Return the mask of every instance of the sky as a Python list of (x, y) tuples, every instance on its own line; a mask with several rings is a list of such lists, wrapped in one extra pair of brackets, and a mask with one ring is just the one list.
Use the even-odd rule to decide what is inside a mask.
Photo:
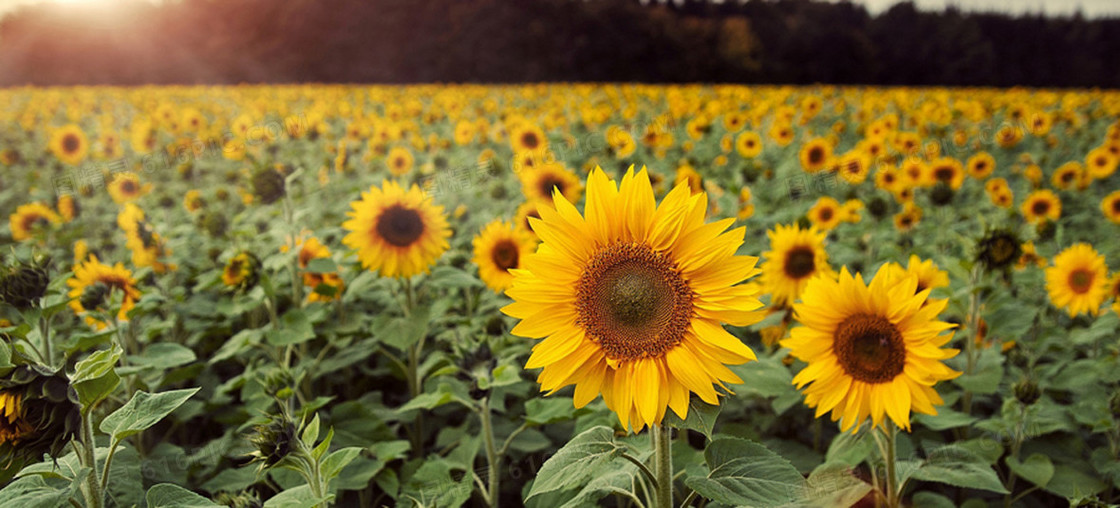
[[(1120, 0), (913, 0), (921, 10), (942, 10), (948, 5), (954, 5), (965, 11), (998, 11), (1018, 14), (1043, 12), (1049, 15), (1072, 15), (1079, 7), (1086, 17), (1120, 17)], [(82, 4), (90, 5), (103, 4), (107, 7), (120, 0), (0, 0), (0, 16), (22, 5), (47, 2)], [(864, 5), (873, 13), (880, 13), (900, 0), (849, 0)]]

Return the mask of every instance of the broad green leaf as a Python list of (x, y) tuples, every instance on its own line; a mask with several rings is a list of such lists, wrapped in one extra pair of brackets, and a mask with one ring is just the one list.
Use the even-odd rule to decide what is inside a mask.
[(82, 407), (87, 410), (113, 392), (121, 381), (114, 368), (121, 355), (121, 350), (114, 345), (111, 349), (97, 351), (76, 364), (75, 373), (72, 378), (72, 383), (78, 395)]
[(1003, 494), (1007, 493), (995, 471), (984, 458), (963, 447), (952, 445), (947, 445), (930, 452), (928, 458), (912, 473), (911, 478), (926, 481), (943, 483), (959, 487), (980, 489)]
[(100, 426), (101, 431), (108, 433), (115, 439), (120, 440), (140, 432), (154, 425), (172, 412), (200, 389), (194, 388), (159, 393), (154, 395), (139, 390), (129, 402), (103, 420)]
[(956, 504), (950, 499), (938, 493), (924, 491), (915, 493), (912, 498), (912, 506), (916, 507), (931, 508), (956, 508)]
[(692, 396), (689, 401), (688, 408), (688, 412), (685, 419), (681, 420), (677, 414), (671, 410), (667, 411), (665, 417), (665, 423), (679, 429), (688, 429), (703, 433), (710, 441), (715, 423), (721, 409), (720, 405), (711, 405), (704, 402), (696, 396)]
[(318, 440), (320, 432), (320, 422), (317, 412), (304, 429), (301, 435), (301, 440), (307, 448), (313, 448)]
[(532, 425), (544, 425), (569, 420), (575, 417), (576, 410), (570, 397), (556, 397), (534, 398), (530, 399), (525, 402), (526, 417), (526, 422)]
[(439, 266), (432, 269), (427, 282), (429, 284), (436, 287), (459, 288), (481, 287), (482, 283), (479, 279), (471, 275), (469, 272), (449, 266)]
[(285, 346), (305, 342), (315, 338), (314, 327), (304, 311), (300, 309), (292, 309), (284, 314), (281, 318), (281, 327), (279, 330), (268, 332), (266, 339), (271, 345), (278, 346)]
[(932, 430), (939, 431), (961, 427), (968, 426), (976, 422), (978, 418), (951, 409), (947, 407), (938, 407), (936, 415), (916, 414), (913, 420)]
[(318, 273), (331, 273), (339, 271), (336, 264), (331, 258), (317, 258), (310, 260), (307, 264), (306, 270), (309, 272)]
[(312, 493), (309, 486), (304, 484), (283, 491), (264, 502), (263, 508), (313, 508), (329, 500), (331, 496), (325, 496), (317, 499)]
[(1022, 461), (1010, 456), (1006, 457), (1006, 464), (1015, 474), (1023, 478), (1040, 487), (1045, 487), (1050, 481), (1054, 474), (1055, 469), (1049, 457), (1036, 453), (1029, 456), (1026, 460)]
[(875, 446), (873, 438), (866, 432), (861, 432), (854, 434), (847, 432), (842, 432), (833, 439), (826, 454), (826, 462), (842, 463), (853, 466), (862, 463), (871, 453)]
[(780, 506), (796, 502), (804, 496), (806, 483), (801, 474), (785, 459), (760, 444), (739, 438), (719, 438), (710, 442), (705, 452), (706, 461), (711, 471), (707, 477), (689, 477), (684, 482), (706, 498), (724, 504), (760, 507)]
[(1003, 365), (1003, 356), (997, 348), (988, 348), (981, 351), (976, 367), (972, 374), (964, 374), (952, 381), (959, 386), (976, 394), (992, 394), (997, 392), (1004, 372)]
[(19, 478), (0, 490), (0, 498), (6, 508), (56, 508), (68, 505), (68, 500), (72, 493), (70, 490), (59, 489), (51, 486), (39, 475)]
[(221, 506), (198, 494), (174, 484), (164, 483), (152, 486), (146, 494), (147, 508), (217, 508)]
[(1080, 468), (1068, 465), (1056, 465), (1052, 477), (1044, 489), (1055, 494), (1068, 498), (1076, 498), (1100, 493), (1106, 489), (1107, 485)]
[(806, 482), (804, 498), (797, 506), (812, 507), (845, 507), (854, 505), (872, 490), (871, 485), (855, 476), (853, 467), (846, 464), (832, 463), (825, 463), (813, 470)]
[(181, 366), (193, 362), (196, 358), (194, 351), (182, 345), (174, 343), (155, 343), (147, 346), (142, 355), (129, 357), (129, 363), (145, 368), (168, 369)]
[(382, 342), (402, 351), (415, 344), (428, 333), (429, 321), (429, 309), (425, 307), (418, 307), (413, 309), (411, 317), (393, 317), (382, 327), (373, 330), (374, 335), (380, 338)]
[(344, 468), (361, 454), (363, 448), (355, 447), (348, 447), (336, 451), (327, 456), (322, 463), (322, 474), (328, 481), (339, 475)]
[(584, 485), (594, 476), (597, 467), (607, 463), (619, 456), (625, 449), (614, 441), (614, 430), (608, 427), (599, 426), (590, 429), (574, 437), (543, 464), (526, 498), (531, 498), (536, 495)]
[(638, 469), (629, 462), (617, 470), (609, 471), (601, 475), (597, 475), (582, 488), (574, 497), (563, 504), (560, 508), (578, 508), (599, 505), (599, 501), (604, 497), (611, 494), (619, 494), (621, 498), (625, 498), (632, 488)]

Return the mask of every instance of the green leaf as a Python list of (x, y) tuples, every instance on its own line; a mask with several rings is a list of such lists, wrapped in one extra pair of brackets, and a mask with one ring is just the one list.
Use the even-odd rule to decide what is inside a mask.
[(1020, 461), (1014, 457), (1010, 456), (1006, 457), (1006, 464), (1015, 474), (1023, 478), (1040, 487), (1045, 487), (1050, 481), (1054, 474), (1055, 469), (1049, 457), (1036, 453), (1031, 455), (1024, 461)]
[(317, 499), (312, 493), (308, 485), (304, 484), (283, 491), (269, 499), (263, 505), (264, 508), (313, 508), (329, 500), (332, 496), (325, 496)]
[(159, 369), (168, 369), (188, 364), (197, 359), (194, 351), (180, 344), (160, 342), (148, 345), (142, 355), (128, 357), (131, 363), (140, 367)]
[(854, 475), (852, 466), (836, 463), (825, 463), (813, 470), (808, 479), (806, 485), (804, 502), (798, 504), (799, 506), (814, 507), (845, 507), (854, 505), (872, 490), (872, 486)]
[(666, 412), (665, 419), (665, 423), (679, 429), (688, 429), (703, 433), (710, 441), (716, 420), (722, 407), (718, 405), (711, 405), (704, 402), (697, 396), (692, 396), (689, 401), (687, 417), (682, 421), (676, 413), (671, 410)]
[(429, 321), (429, 310), (426, 306), (413, 309), (411, 317), (393, 317), (382, 327), (375, 329), (374, 333), (382, 342), (402, 351), (415, 344), (428, 333)]
[(1057, 465), (1054, 469), (1054, 473), (1050, 481), (1044, 489), (1055, 494), (1068, 498), (1074, 498), (1092, 495), (1099, 493), (1106, 489), (1107, 485), (1080, 468), (1068, 465)]
[(981, 351), (973, 374), (965, 374), (953, 380), (959, 386), (976, 394), (992, 394), (997, 392), (1003, 375), (1003, 356), (997, 348), (989, 348)]
[(743, 439), (726, 437), (713, 440), (708, 446), (705, 452), (706, 461), (711, 471), (707, 477), (691, 477), (686, 479), (686, 484), (708, 499), (725, 504), (759, 507), (780, 506), (795, 502), (804, 496), (806, 483), (800, 473), (785, 459), (760, 444)]
[(912, 499), (912, 506), (916, 507), (931, 508), (956, 508), (956, 504), (948, 498), (938, 493), (924, 491), (915, 493)]
[(266, 339), (271, 345), (278, 346), (284, 346), (301, 343), (311, 340), (316, 336), (311, 322), (304, 311), (300, 309), (292, 309), (285, 313), (281, 318), (281, 328), (275, 331), (269, 332)]
[(56, 508), (68, 505), (68, 499), (71, 495), (72, 491), (62, 490), (48, 485), (41, 476), (28, 476), (15, 480), (0, 491), (0, 497), (5, 507), (16, 508)]
[(581, 489), (574, 497), (563, 504), (560, 508), (578, 508), (599, 505), (598, 501), (610, 494), (618, 494), (624, 498), (630, 493), (636, 477), (637, 468), (630, 463), (626, 463), (623, 467), (618, 470), (610, 471), (597, 475)]
[(842, 432), (833, 439), (826, 454), (826, 462), (833, 463), (840, 463), (854, 466), (859, 464), (869, 457), (875, 446), (873, 439), (867, 432), (861, 432), (854, 434), (847, 432)]
[(482, 287), (482, 282), (477, 278), (465, 271), (449, 266), (439, 266), (433, 268), (428, 280), (428, 283), (436, 287), (459, 288), (463, 288)]
[(1003, 494), (1007, 493), (995, 471), (984, 458), (963, 447), (952, 445), (948, 445), (932, 450), (929, 454), (928, 458), (912, 473), (911, 478), (919, 480), (942, 483), (959, 487), (980, 489)]
[(344, 468), (361, 454), (364, 448), (356, 447), (348, 447), (336, 451), (330, 454), (322, 463), (321, 469), (324, 477), (328, 481), (339, 475)]
[(961, 427), (968, 426), (976, 422), (978, 418), (951, 409), (946, 407), (937, 408), (937, 414), (932, 416), (924, 414), (918, 414), (914, 416), (914, 421), (923, 425), (931, 430), (938, 431)]
[(168, 483), (153, 485), (146, 494), (147, 508), (216, 508), (221, 506), (200, 495), (176, 485)]
[(607, 463), (619, 456), (625, 449), (615, 442), (613, 429), (603, 426), (596, 426), (574, 437), (543, 464), (526, 498), (527, 499), (540, 494), (584, 485), (592, 478), (597, 467)]
[(103, 420), (100, 426), (100, 430), (109, 434), (118, 441), (140, 432), (154, 425), (176, 409), (200, 389), (193, 388), (159, 393), (153, 395), (139, 390), (129, 402)]
[(338, 271), (337, 265), (332, 258), (322, 257), (324, 258), (319, 258), (311, 259), (307, 264), (306, 270), (309, 272), (318, 273), (332, 273)]
[(315, 414), (310, 422), (305, 427), (301, 435), (301, 440), (307, 448), (314, 447), (318, 439), (320, 431), (320, 421), (317, 413)]
[(114, 368), (121, 355), (121, 350), (114, 345), (111, 349), (97, 351), (76, 364), (75, 373), (72, 379), (72, 383), (78, 395), (83, 409), (87, 410), (113, 392), (121, 381)]
[(572, 399), (568, 397), (547, 397), (545, 398), (536, 398), (530, 399), (525, 402), (526, 417), (526, 422), (531, 425), (544, 425), (569, 420), (575, 417), (576, 410)]

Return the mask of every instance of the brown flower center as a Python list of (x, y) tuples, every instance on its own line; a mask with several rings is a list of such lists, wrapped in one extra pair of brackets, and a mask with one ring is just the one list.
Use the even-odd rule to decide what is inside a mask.
[(540, 141), (536, 134), (532, 132), (527, 132), (522, 134), (521, 138), (521, 142), (524, 147), (531, 150), (536, 148), (540, 145)]
[(799, 246), (790, 250), (787, 254), (783, 268), (787, 276), (794, 279), (800, 279), (808, 276), (814, 272), (815, 268), (815, 253), (809, 246)]
[(610, 359), (621, 361), (650, 357), (658, 357), (679, 344), (691, 323), (693, 294), (688, 284), (681, 276), (674, 262), (667, 256), (641, 243), (616, 243), (597, 252), (584, 269), (577, 290), (578, 323), (586, 330), (589, 338), (598, 344)]
[(377, 235), (393, 246), (400, 247), (405, 247), (410, 245), (420, 238), (424, 231), (424, 223), (419, 213), (415, 210), (396, 204), (384, 210), (378, 219), (375, 227)]
[(810, 164), (814, 165), (821, 164), (824, 158), (824, 152), (822, 148), (815, 146), (808, 151), (808, 160)]
[(496, 266), (506, 271), (519, 267), (519, 250), (517, 245), (513, 241), (507, 240), (503, 240), (494, 245), (491, 252), (491, 259)]
[(1091, 289), (1094, 278), (1094, 273), (1091, 271), (1083, 268), (1074, 270), (1068, 275), (1068, 283), (1072, 291), (1078, 294), (1085, 294)]
[(564, 181), (551, 175), (545, 175), (540, 181), (540, 189), (542, 197), (551, 198), (554, 188), (559, 190), (562, 195), (566, 189)]
[(1043, 200), (1038, 200), (1032, 203), (1031, 209), (1032, 213), (1039, 216), (1044, 215), (1049, 211), (1050, 207), (1050, 202)]
[(944, 182), (949, 182), (954, 177), (955, 171), (950, 167), (945, 166), (939, 167), (934, 171), (935, 178), (939, 181)]
[(81, 143), (79, 139), (76, 135), (72, 134), (68, 134), (63, 137), (62, 142), (62, 147), (64, 152), (69, 153), (73, 153), (77, 152), (80, 147)]
[(841, 366), (848, 375), (857, 380), (868, 383), (876, 384), (890, 381), (904, 370), (906, 351), (901, 333), (896, 326), (882, 316), (867, 314), (857, 314), (849, 317), (838, 325), (834, 334), (833, 350)]

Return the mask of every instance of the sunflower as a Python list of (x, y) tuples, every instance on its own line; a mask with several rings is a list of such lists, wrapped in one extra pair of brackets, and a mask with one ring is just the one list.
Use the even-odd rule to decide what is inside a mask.
[(242, 291), (253, 288), (258, 281), (260, 273), (261, 264), (258, 258), (251, 253), (243, 251), (237, 254), (228, 260), (222, 271), (222, 281), (225, 286), (237, 291)]
[(943, 157), (931, 162), (927, 167), (927, 173), (922, 182), (928, 186), (932, 186), (940, 182), (950, 186), (954, 190), (959, 190), (964, 180), (964, 172), (959, 160), (949, 157)]
[(540, 219), (539, 207), (552, 207), (552, 200), (530, 200), (519, 205), (514, 215), (513, 224), (523, 230), (532, 233), (535, 237), (530, 220), (531, 218)]
[(116, 174), (108, 186), (108, 190), (114, 202), (120, 204), (130, 202), (151, 191), (151, 184), (147, 184), (141, 185), (138, 175), (132, 172), (121, 172)]
[[(298, 242), (299, 251), (297, 257), (297, 262), (300, 269), (305, 270), (303, 274), (303, 285), (313, 289), (308, 296), (308, 301), (332, 301), (341, 297), (341, 293), (345, 288), (345, 283), (336, 272), (319, 272), (307, 271), (312, 260), (330, 258), (332, 253), (329, 248), (320, 242), (318, 238), (312, 236)], [(289, 248), (287, 244), (281, 246), (281, 252), (288, 252)]]
[(747, 158), (753, 158), (757, 156), (761, 153), (763, 147), (761, 138), (756, 132), (750, 131), (746, 131), (735, 137), (735, 147), (740, 156)]
[(920, 222), (923, 215), (923, 210), (912, 202), (904, 202), (902, 210), (893, 216), (894, 224), (897, 230), (904, 232), (910, 231)]
[(783, 147), (788, 146), (793, 141), (795, 134), (794, 129), (788, 123), (782, 122), (775, 122), (768, 132), (768, 135), (778, 146)]
[(911, 255), (905, 268), (898, 264), (892, 263), (888, 266), (891, 266), (895, 276), (900, 279), (910, 275), (917, 277), (917, 292), (945, 287), (949, 285), (948, 272), (939, 269), (935, 263), (931, 260), (922, 260), (916, 255)]
[(0, 164), (7, 166), (17, 165), (22, 160), (21, 153), (11, 148), (0, 150)]
[(9, 467), (14, 462), (39, 461), (45, 452), (55, 459), (61, 457), (67, 446), (75, 438), (81, 427), (81, 417), (77, 392), (70, 384), (65, 374), (35, 364), (24, 364), (10, 369), (0, 380), (0, 462)]
[(548, 142), (542, 129), (537, 125), (527, 122), (521, 122), (512, 128), (510, 139), (511, 148), (515, 153), (520, 152), (537, 152), (542, 151), (547, 148)]
[(579, 176), (565, 168), (561, 163), (553, 162), (547, 162), (535, 167), (522, 170), (518, 175), (521, 181), (523, 194), (529, 200), (546, 200), (551, 199), (554, 189), (560, 192), (567, 199), (573, 202), (578, 200), (582, 192), (582, 187)]
[(1105, 147), (1099, 147), (1089, 152), (1086, 158), (1086, 165), (1088, 173), (1095, 179), (1100, 179), (1108, 177), (1115, 172), (1120, 161)]
[(140, 297), (140, 292), (130, 270), (126, 269), (121, 263), (111, 266), (101, 263), (96, 256), (91, 254), (88, 259), (74, 267), (72, 279), (67, 280), (67, 284), (71, 289), (68, 294), (71, 308), (79, 315), (85, 315), (87, 324), (98, 329), (106, 328), (106, 323), (88, 313), (95, 312), (106, 316), (110, 311), (107, 305), (113, 297), (120, 298), (120, 306), (115, 318), (120, 321), (127, 321), (127, 315)]
[(1051, 183), (1055, 188), (1063, 190), (1068, 190), (1079, 184), (1083, 178), (1082, 176), (1085, 172), (1084, 166), (1078, 162), (1068, 162), (1057, 168), (1051, 177)]
[(1116, 190), (1106, 196), (1101, 202), (1100, 208), (1105, 216), (1113, 223), (1120, 224), (1120, 190)]
[(412, 154), (407, 148), (401, 147), (394, 147), (388, 153), (386, 157), (386, 164), (390, 173), (396, 176), (402, 176), (406, 174), (412, 169), (414, 162), (414, 158)]
[(343, 239), (343, 244), (355, 250), (364, 268), (378, 271), (384, 277), (407, 277), (428, 271), (430, 266), (449, 246), (450, 229), (442, 207), (433, 205), (430, 197), (414, 184), (406, 192), (397, 182), (383, 181), (381, 188), (372, 185), (368, 192), (363, 192), (360, 199), (351, 203), (352, 211), (346, 212), (350, 218), (341, 225), (349, 232)]
[(1026, 221), (1030, 223), (1035, 224), (1045, 221), (1056, 221), (1061, 217), (1062, 203), (1058, 196), (1050, 190), (1043, 189), (1032, 192), (1024, 201), (1021, 206), (1021, 211)]
[(56, 201), (56, 208), (61, 218), (66, 222), (70, 222), (79, 216), (81, 209), (79, 204), (75, 197), (71, 194), (61, 194)]
[(831, 166), (833, 157), (832, 150), (832, 146), (825, 138), (815, 138), (806, 142), (801, 148), (799, 152), (799, 160), (804, 171), (808, 173), (815, 173), (823, 170)]
[(967, 160), (966, 165), (968, 174), (975, 179), (982, 180), (991, 175), (995, 168), (995, 160), (988, 152), (981, 152), (972, 156)]
[(1100, 306), (1108, 295), (1108, 279), (1104, 256), (1100, 255), (1090, 244), (1080, 243), (1065, 249), (1054, 258), (1052, 266), (1046, 269), (1046, 287), (1053, 305), (1066, 310), (1071, 317), (1084, 312), (1097, 316)]
[(723, 384), (743, 382), (725, 366), (755, 360), (755, 354), (737, 338), (724, 330), (721, 323), (744, 326), (761, 320), (756, 288), (736, 284), (756, 274), (756, 257), (734, 255), (743, 240), (744, 228), (724, 231), (734, 219), (705, 224), (706, 194), (692, 195), (688, 185), (677, 185), (657, 206), (647, 172), (629, 169), (618, 186), (598, 167), (589, 174), (585, 216), (559, 194), (554, 195), (555, 209), (540, 207), (542, 219), (531, 221), (543, 243), (514, 273), (513, 286), (505, 292), (515, 301), (501, 311), (522, 321), (511, 332), (522, 337), (541, 337), (525, 368), (544, 368), (538, 378), (544, 392), (575, 384), (574, 405), (581, 408), (601, 393), (608, 407), (617, 414), (623, 428), (637, 430), (660, 423), (667, 409), (686, 419), (691, 391), (710, 404), (718, 404)]
[(894, 192), (902, 183), (902, 176), (899, 170), (890, 165), (881, 165), (875, 175), (875, 184), (877, 188), (890, 192)]
[(59, 160), (70, 165), (79, 165), (87, 156), (89, 149), (89, 141), (82, 129), (74, 124), (69, 124), (53, 131), (49, 144), (49, 149)]
[(836, 170), (840, 177), (850, 184), (857, 185), (865, 181), (869, 172), (872, 161), (872, 156), (865, 152), (860, 150), (850, 150), (839, 157), (837, 163)]
[(1034, 243), (1030, 241), (1028, 241), (1021, 244), (1021, 254), (1016, 264), (1016, 268), (1021, 270), (1032, 264), (1036, 265), (1040, 268), (1044, 268), (1047, 264), (1046, 259), (1038, 255)]
[(509, 271), (519, 268), (522, 260), (534, 252), (536, 245), (536, 239), (532, 234), (509, 223), (499, 220), (495, 220), (486, 225), (473, 240), (474, 255), (473, 261), (479, 268), (479, 276), (487, 286), (496, 292), (500, 292), (510, 287), (513, 281), (513, 274)]
[(778, 223), (773, 230), (767, 232), (770, 242), (770, 250), (764, 253), (765, 261), (761, 267), (762, 273), (760, 281), (770, 295), (774, 306), (786, 306), (793, 303), (801, 294), (809, 280), (817, 275), (832, 277), (833, 273), (828, 263), (828, 255), (824, 248), (826, 233), (818, 230), (815, 226), (808, 229), (802, 229), (797, 225), (785, 226)]
[(809, 219), (816, 228), (827, 231), (832, 229), (839, 225), (843, 217), (841, 204), (835, 199), (830, 197), (825, 196), (818, 199), (815, 204), (811, 207), (807, 214)]
[(1111, 276), (1108, 286), (1108, 295), (1112, 300), (1111, 309), (1115, 314), (1120, 314), (1120, 271)]
[(200, 191), (196, 189), (191, 189), (186, 192), (184, 196), (183, 205), (187, 211), (192, 213), (202, 209), (205, 205), (205, 201), (202, 199)]
[(911, 411), (932, 415), (937, 413), (934, 406), (944, 403), (933, 387), (936, 382), (956, 378), (960, 373), (950, 369), (941, 361), (954, 357), (959, 350), (942, 348), (953, 336), (941, 333), (955, 326), (938, 320), (937, 315), (947, 306), (948, 300), (927, 300), (929, 290), (917, 291), (918, 278), (914, 276), (895, 277), (889, 269), (881, 269), (867, 285), (858, 273), (853, 277), (845, 267), (837, 280), (822, 277), (813, 279), (794, 308), (794, 316), (802, 325), (791, 330), (790, 338), (781, 341), (782, 346), (791, 348), (791, 355), (809, 364), (792, 379), (794, 384), (805, 392), (807, 405), (816, 409), (816, 418), (830, 411), (832, 421), (840, 420), (842, 430), (855, 432), (869, 416), (876, 427), (882, 425), (886, 416), (899, 427), (909, 431)]
[(37, 232), (53, 224), (59, 224), (63, 219), (49, 207), (41, 203), (36, 202), (19, 206), (9, 219), (12, 238), (17, 241), (24, 241), (30, 239)]
[(616, 159), (625, 159), (634, 153), (636, 149), (636, 143), (632, 135), (621, 126), (611, 126), (607, 130), (605, 135), (609, 150)]

